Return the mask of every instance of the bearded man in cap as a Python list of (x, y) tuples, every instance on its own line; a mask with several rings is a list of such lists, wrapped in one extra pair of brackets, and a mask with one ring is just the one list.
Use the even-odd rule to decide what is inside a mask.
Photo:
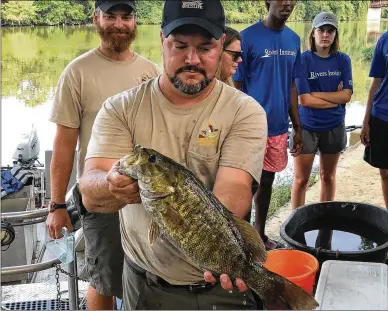
[(167, 240), (159, 237), (151, 245), (148, 241), (148, 230), (151, 219), (141, 202), (137, 181), (118, 172), (119, 159), (133, 151), (136, 144), (156, 150), (185, 166), (197, 176), (231, 212), (240, 217), (244, 216), (249, 209), (252, 198), (252, 180), (259, 181), (267, 137), (267, 124), (264, 110), (253, 98), (215, 79), (225, 37), (225, 16), (220, 0), (192, 1), (167, 0), (164, 5), (162, 24), (161, 39), (164, 70), (161, 76), (150, 80), (139, 87), (110, 98), (105, 102), (96, 119), (85, 162), (85, 171), (80, 181), (85, 207), (91, 212), (109, 213), (119, 211), (123, 247), (125, 255), (123, 276), (124, 302), (125, 309), (211, 309), (215, 306), (220, 309), (258, 309), (252, 293), (241, 279), (235, 279), (236, 290), (227, 274), (220, 275), (220, 282), (216, 282), (210, 272), (205, 272), (184, 255)]
[[(51, 201), (48, 206), (50, 211), (46, 224), (50, 236), (55, 239), (62, 237), (61, 231), (62, 227), (67, 227), (71, 232), (72, 226), (66, 208), (65, 195), (73, 165), (74, 156), (77, 151), (77, 179), (81, 178), (84, 168), (84, 162), (88, 143), (91, 135), (93, 122), (104, 101), (109, 97), (124, 90), (132, 88), (151, 78), (159, 75), (160, 71), (157, 66), (130, 49), (130, 45), (136, 37), (136, 1), (115, 1), (97, 0), (93, 20), (101, 39), (98, 47), (76, 58), (68, 64), (59, 79), (51, 114), (49, 120), (57, 124), (50, 169), (51, 179)], [(87, 298), (88, 310), (103, 310), (114, 309), (114, 297), (122, 297), (122, 279), (124, 254), (121, 244), (118, 212), (112, 213), (90, 213), (81, 205), (80, 210), (85, 240), (85, 263), (90, 282)]]

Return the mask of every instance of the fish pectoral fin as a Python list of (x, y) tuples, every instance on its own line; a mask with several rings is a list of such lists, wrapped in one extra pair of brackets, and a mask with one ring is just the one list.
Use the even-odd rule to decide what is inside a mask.
[(236, 226), (240, 230), (241, 234), (244, 241), (245, 250), (249, 255), (252, 260), (262, 263), (266, 262), (267, 254), (264, 243), (258, 232), (254, 229), (250, 223), (236, 216), (233, 216), (233, 220)]
[(167, 206), (164, 213), (163, 212), (164, 217), (168, 219), (171, 223), (178, 227), (184, 224), (184, 218), (180, 215), (178, 211), (177, 211), (171, 206)]
[(148, 239), (151, 246), (160, 235), (160, 228), (157, 223), (153, 220), (152, 220), (149, 227), (148, 234)]
[(155, 192), (151, 192), (146, 190), (141, 190), (140, 192), (141, 196), (146, 198), (150, 200), (159, 200), (164, 198), (170, 195), (170, 193)]

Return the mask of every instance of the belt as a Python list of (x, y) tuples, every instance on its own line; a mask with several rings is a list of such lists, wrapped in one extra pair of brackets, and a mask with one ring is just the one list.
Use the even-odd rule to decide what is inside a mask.
[(134, 273), (145, 279), (148, 285), (152, 285), (155, 284), (165, 288), (174, 288), (185, 289), (191, 293), (196, 294), (203, 293), (211, 289), (217, 285), (217, 283), (192, 284), (184, 285), (177, 285), (171, 284), (162, 278), (150, 272), (145, 270), (140, 267), (126, 256), (125, 255), (125, 260), (127, 264), (131, 267)]

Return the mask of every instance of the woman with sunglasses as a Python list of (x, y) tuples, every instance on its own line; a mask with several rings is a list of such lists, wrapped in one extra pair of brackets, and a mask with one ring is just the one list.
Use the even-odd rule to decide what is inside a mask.
[[(319, 151), (320, 155), (320, 170), (321, 184), (320, 201), (333, 201), (335, 194), (335, 179), (336, 169), (340, 154), (346, 147), (347, 139), (344, 121), (345, 117), (345, 106), (351, 99), (353, 90), (351, 61), (348, 55), (338, 51), (339, 47), (338, 22), (337, 18), (332, 12), (322, 12), (314, 18), (309, 39), (310, 50), (308, 50), (301, 55), (302, 68), (300, 78), (296, 79), (296, 83), (299, 95), (299, 111), (302, 128), (303, 149), (301, 154), (294, 158), (294, 179), (292, 187), (291, 205), (293, 209), (305, 204), (305, 196), (315, 154)], [(292, 134), (290, 140), (292, 146)]]
[(217, 79), (233, 87), (234, 87), (233, 81), (231, 77), (234, 73), (235, 74), (239, 63), (243, 62), (242, 61), (241, 41), (242, 39), (238, 31), (230, 27), (226, 27), (225, 32), (226, 35), (225, 40), (223, 47), (223, 51), (218, 69), (216, 76)]

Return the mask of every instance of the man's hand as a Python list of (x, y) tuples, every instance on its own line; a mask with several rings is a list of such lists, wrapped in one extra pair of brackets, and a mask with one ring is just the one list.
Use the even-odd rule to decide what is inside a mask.
[(141, 203), (138, 184), (136, 180), (132, 178), (125, 175), (120, 174), (118, 171), (120, 164), (117, 160), (107, 174), (107, 179), (109, 183), (109, 191), (119, 200), (127, 204)]
[(58, 209), (54, 211), (50, 213), (49, 212), (46, 222), (46, 226), (50, 236), (53, 239), (58, 239), (63, 237), (62, 233), (61, 232), (62, 228), (65, 227), (71, 232), (73, 228), (71, 222), (69, 215), (66, 209)]
[(294, 157), (298, 156), (302, 151), (302, 138), (301, 131), (302, 131), (300, 127), (299, 127), (294, 131), (293, 144), (293, 148), (291, 149), (290, 150), (291, 155)]
[[(228, 290), (230, 291), (234, 289), (232, 282), (227, 274), (221, 274), (220, 278), (220, 282), (223, 289)], [(240, 292), (244, 292), (248, 290), (248, 286), (246, 285), (244, 281), (239, 278), (236, 278), (235, 283), (235, 285), (239, 291)], [(216, 283), (216, 279), (214, 277), (211, 272), (207, 271), (204, 274), (204, 280), (209, 283)]]
[(337, 89), (337, 91), (342, 91), (343, 89), (343, 81), (341, 81), (338, 86)]
[(362, 130), (360, 136), (361, 142), (365, 147), (369, 146), (370, 140), (370, 127), (368, 122), (364, 122), (363, 125)]

